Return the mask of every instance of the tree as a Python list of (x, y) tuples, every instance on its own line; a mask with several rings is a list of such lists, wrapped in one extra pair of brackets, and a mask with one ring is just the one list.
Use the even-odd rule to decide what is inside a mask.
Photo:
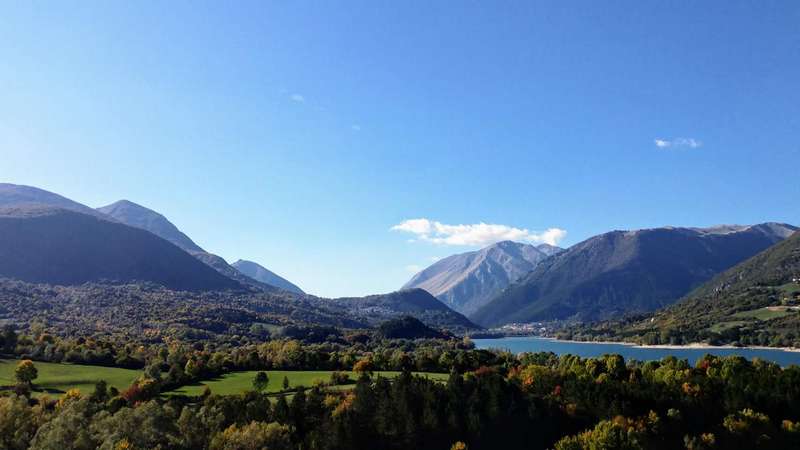
[(282, 384), (283, 390), (287, 390), (288, 389), (290, 385), (289, 380), (287, 376), (284, 376)]
[(265, 372), (261, 371), (256, 374), (256, 375), (253, 381), (253, 386), (256, 391), (261, 392), (267, 389), (269, 381), (269, 377)]
[(361, 375), (365, 374), (370, 373), (374, 370), (374, 365), (371, 358), (365, 358), (358, 361), (354, 364), (353, 371)]
[(236, 424), (230, 426), (222, 432), (215, 435), (212, 440), (210, 446), (211, 450), (258, 450), (267, 448), (271, 450), (288, 450), (292, 448), (290, 438), (290, 431), (288, 426), (276, 423), (252, 422), (239, 428)]
[(18, 363), (15, 369), (15, 378), (19, 384), (22, 384), (27, 386), (31, 386), (33, 381), (38, 377), (38, 371), (34, 364), (31, 360), (23, 360)]
[(5, 325), (3, 328), (2, 333), (0, 333), (0, 351), (7, 353), (13, 353), (16, 347), (18, 341), (18, 337), (11, 325)]

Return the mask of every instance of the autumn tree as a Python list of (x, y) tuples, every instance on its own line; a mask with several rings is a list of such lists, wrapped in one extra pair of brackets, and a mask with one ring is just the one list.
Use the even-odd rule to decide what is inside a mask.
[(23, 360), (18, 363), (15, 369), (15, 378), (19, 384), (31, 386), (33, 381), (38, 377), (38, 371), (34, 364), (31, 360)]

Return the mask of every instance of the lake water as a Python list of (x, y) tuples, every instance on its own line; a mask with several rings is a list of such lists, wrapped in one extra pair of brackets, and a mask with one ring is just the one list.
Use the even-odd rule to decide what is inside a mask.
[(719, 356), (739, 355), (749, 359), (758, 357), (764, 360), (772, 361), (783, 366), (795, 364), (800, 366), (800, 352), (796, 352), (772, 349), (732, 348), (652, 348), (610, 343), (589, 343), (565, 341), (538, 337), (507, 337), (496, 339), (473, 339), (476, 347), (482, 349), (493, 348), (507, 350), (514, 353), (529, 352), (552, 352), (558, 355), (565, 354), (571, 354), (583, 357), (595, 357), (607, 354), (620, 354), (626, 359), (634, 359), (642, 361), (659, 360), (667, 356), (674, 356), (680, 359), (686, 359), (692, 364), (707, 353)]

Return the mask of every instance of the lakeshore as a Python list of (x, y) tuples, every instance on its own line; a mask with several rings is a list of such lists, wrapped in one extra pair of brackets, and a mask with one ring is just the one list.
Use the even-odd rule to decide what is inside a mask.
[(658, 360), (668, 356), (673, 356), (693, 362), (706, 354), (721, 356), (737, 355), (750, 359), (757, 358), (774, 362), (783, 366), (792, 365), (800, 365), (800, 349), (792, 348), (717, 346), (701, 343), (696, 343), (684, 345), (644, 345), (622, 342), (561, 340), (550, 337), (510, 337), (490, 339), (473, 339), (477, 348), (501, 348), (515, 353), (530, 352), (552, 352), (559, 355), (566, 354), (572, 354), (583, 357), (594, 357), (612, 353), (619, 353), (627, 359), (648, 360)]

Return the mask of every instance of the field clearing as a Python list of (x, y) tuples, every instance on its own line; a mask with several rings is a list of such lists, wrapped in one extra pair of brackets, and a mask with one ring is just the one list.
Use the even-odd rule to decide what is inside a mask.
[[(207, 385), (213, 394), (228, 395), (238, 394), (253, 389), (252, 383), (258, 371), (245, 371), (225, 374), (220, 377), (181, 387), (166, 393), (166, 395), (179, 395), (196, 396), (201, 395)], [(333, 371), (265, 371), (270, 379), (265, 393), (275, 393), (281, 391), (284, 377), (289, 378), (289, 390), (300, 386), (311, 387), (317, 382), (329, 382)], [(430, 373), (416, 372), (413, 374), (427, 377), (439, 381), (446, 381), (450, 375), (442, 373)], [(374, 372), (375, 377), (379, 375), (388, 378), (394, 378), (401, 372), (386, 372)], [(352, 372), (343, 372), (348, 374), (354, 382), (359, 376)], [(348, 386), (334, 386), (333, 389), (342, 389)]]
[[(34, 396), (48, 395), (57, 396), (71, 389), (79, 389), (81, 393), (86, 394), (93, 392), (95, 383), (104, 379), (109, 385), (121, 390), (125, 389), (142, 373), (137, 370), (119, 368), (61, 363), (33, 362), (38, 371), (38, 376), (34, 383)], [(0, 360), (0, 386), (7, 387), (15, 385), (14, 370), (19, 360)]]
[(748, 311), (743, 311), (730, 316), (732, 317), (742, 319), (753, 318), (764, 321), (786, 316), (793, 312), (784, 308), (765, 307), (759, 309)]
[(791, 295), (792, 294), (800, 292), (800, 284), (796, 283), (788, 283), (783, 285), (779, 288), (783, 293)]

